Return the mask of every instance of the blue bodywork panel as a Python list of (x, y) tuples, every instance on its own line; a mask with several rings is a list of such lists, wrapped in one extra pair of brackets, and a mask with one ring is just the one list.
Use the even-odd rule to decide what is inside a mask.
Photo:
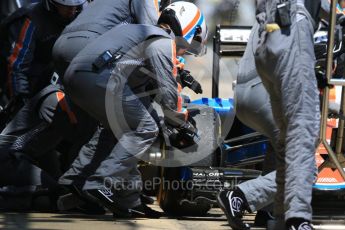
[(226, 114), (227, 115), (231, 114), (235, 114), (234, 100), (230, 98), (229, 99), (213, 98), (202, 98), (197, 100), (191, 101), (191, 104), (204, 105), (214, 108), (220, 115)]
[[(222, 149), (224, 149), (226, 153), (226, 165), (230, 165), (229, 166), (256, 159), (261, 158), (266, 154), (267, 148), (267, 143), (260, 143), (245, 147), (234, 150), (230, 150), (231, 146), (223, 143)], [(226, 119), (230, 117), (235, 117), (235, 113), (234, 100), (230, 98), (229, 99), (213, 98), (203, 98), (193, 101), (189, 101), (191, 104), (204, 105), (214, 108), (216, 112), (220, 115), (222, 122)], [(336, 190), (341, 190), (345, 189), (345, 183), (337, 183), (335, 184), (326, 185), (317, 184), (313, 185), (314, 189), (327, 191)], [(181, 179), (185, 181), (191, 178), (192, 176), (190, 169), (187, 167), (181, 167)], [(254, 131), (244, 125), (240, 127), (242, 133), (246, 135)]]

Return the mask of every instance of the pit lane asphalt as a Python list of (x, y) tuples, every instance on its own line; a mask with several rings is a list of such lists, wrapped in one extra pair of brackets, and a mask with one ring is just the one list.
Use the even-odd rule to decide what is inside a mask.
[[(204, 217), (180, 217), (178, 218), (165, 216), (159, 219), (148, 219), (144, 218), (132, 219), (122, 219), (114, 220), (111, 214), (100, 216), (92, 216), (74, 213), (0, 213), (0, 229), (9, 230), (94, 230), (106, 230), (110, 229), (123, 230), (131, 230), (138, 229), (142, 230), (169, 229), (180, 229), (215, 230), (230, 229), (227, 223), (226, 218), (220, 209), (215, 208), (210, 211), (208, 215)], [(314, 225), (317, 230), (345, 230), (345, 213), (342, 215), (332, 215), (327, 213), (321, 216), (315, 216), (314, 221)], [(245, 215), (245, 220), (252, 224), (255, 214)], [(157, 210), (161, 211), (156, 204), (150, 207), (152, 207)], [(265, 228), (251, 228), (254, 230), (262, 230)]]

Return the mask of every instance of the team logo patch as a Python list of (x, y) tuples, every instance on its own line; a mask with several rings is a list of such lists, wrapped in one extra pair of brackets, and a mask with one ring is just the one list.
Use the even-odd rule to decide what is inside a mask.
[(109, 197), (113, 196), (113, 193), (110, 191), (112, 190), (104, 189), (99, 190), (106, 196)]
[(305, 222), (303, 223), (299, 226), (298, 230), (312, 230), (311, 225), (310, 227), (309, 223)]
[(242, 211), (241, 210), (241, 206), (243, 202), (244, 201), (240, 198), (238, 197), (234, 197), (232, 198), (231, 199), (231, 206), (233, 210), (233, 211), (238, 212)]

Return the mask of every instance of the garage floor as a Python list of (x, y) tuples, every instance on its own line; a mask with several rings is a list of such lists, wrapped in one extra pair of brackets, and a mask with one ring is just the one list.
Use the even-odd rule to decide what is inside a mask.
[[(225, 217), (220, 209), (212, 209), (208, 216), (204, 217), (187, 217), (181, 218), (169, 217), (165, 217), (156, 220), (152, 219), (118, 220), (114, 221), (111, 214), (104, 216), (88, 216), (80, 214), (64, 213), (59, 214), (37, 213), (0, 213), (0, 229), (9, 229), (24, 230), (28, 229), (37, 230), (92, 230), (101, 230), (116, 229), (116, 230), (129, 229), (185, 229), (211, 230), (231, 229), (227, 224)], [(317, 230), (345, 230), (345, 214), (341, 215), (319, 215), (314, 217), (314, 225)], [(245, 217), (251, 224), (253, 220), (254, 215), (248, 215)], [(153, 205), (155, 209), (159, 210), (159, 206)], [(255, 230), (260, 230), (264, 228), (252, 228)]]

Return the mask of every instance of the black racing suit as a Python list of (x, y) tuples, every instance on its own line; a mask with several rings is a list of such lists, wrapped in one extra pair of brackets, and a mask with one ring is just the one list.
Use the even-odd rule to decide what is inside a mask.
[[(66, 25), (67, 21), (61, 19), (56, 12), (46, 10), (43, 3), (37, 3), (18, 10), (6, 19), (3, 24), (7, 26), (8, 42), (13, 45), (7, 58), (8, 62), (7, 93), (11, 98), (30, 97), (27, 102), (7, 125), (0, 135), (0, 154), (2, 159), (0, 169), (4, 170), (0, 179), (0, 185), (43, 185), (42, 178), (47, 174), (38, 167), (51, 168), (45, 163), (50, 159), (50, 154), (56, 147), (57, 143), (61, 142), (62, 137), (66, 137), (66, 132), (79, 138), (82, 133), (76, 134), (76, 122), (85, 118), (77, 117), (78, 111), (72, 112), (64, 94), (59, 91), (61, 87), (57, 86), (49, 86), (54, 69), (52, 57), (52, 47)], [(51, 176), (55, 179), (60, 176), (59, 167), (54, 170), (49, 170)], [(84, 126), (83, 134), (87, 132)], [(36, 163), (39, 167), (31, 165)]]
[(65, 27), (67, 23), (59, 18), (56, 12), (46, 10), (42, 2), (36, 4), (32, 4), (27, 7), (19, 9), (3, 22), (8, 26), (8, 36), (9, 42), (12, 46), (7, 58), (8, 63), (7, 78), (7, 93), (9, 97), (18, 96), (29, 97), (34, 95), (50, 83), (51, 78), (54, 71), (54, 66), (52, 56), (52, 49), (55, 42)]

